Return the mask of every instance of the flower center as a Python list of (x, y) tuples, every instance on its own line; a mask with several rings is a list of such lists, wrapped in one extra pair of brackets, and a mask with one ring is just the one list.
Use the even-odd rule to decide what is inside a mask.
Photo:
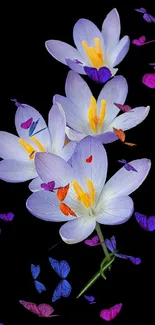
[[(27, 141), (21, 138), (20, 137), (19, 142), (20, 144), (23, 148), (29, 155), (29, 159), (34, 159), (34, 158), (36, 151)], [(33, 136), (29, 138), (36, 144), (38, 148), (41, 152), (45, 152), (45, 150), (43, 146), (42, 147), (41, 143)]]
[(98, 110), (97, 106), (96, 99), (92, 96), (90, 100), (90, 106), (88, 110), (88, 118), (90, 127), (96, 134), (102, 126), (103, 124), (106, 112), (106, 100), (103, 99), (101, 102), (101, 105), (100, 116), (98, 116)]
[(84, 192), (84, 191), (76, 180), (73, 181), (72, 184), (74, 190), (77, 196), (78, 200), (80, 200), (86, 208), (89, 208), (93, 206), (95, 201), (95, 190), (94, 185), (91, 180), (87, 179), (86, 184), (87, 184), (88, 192)]
[(89, 47), (86, 41), (82, 41), (82, 45), (91, 63), (95, 68), (100, 69), (104, 64), (104, 57), (102, 49), (101, 42), (99, 38), (94, 38), (94, 42), (95, 46), (93, 47)]

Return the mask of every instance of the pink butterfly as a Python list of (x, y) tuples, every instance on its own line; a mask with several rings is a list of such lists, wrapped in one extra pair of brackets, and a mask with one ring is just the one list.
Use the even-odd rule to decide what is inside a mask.
[(33, 121), (33, 118), (29, 118), (28, 120), (22, 123), (21, 124), (21, 128), (25, 129), (29, 129)]
[(154, 89), (155, 89), (155, 73), (147, 73), (149, 74), (145, 74), (142, 79), (142, 83), (148, 87)]
[(3, 221), (9, 222), (13, 220), (14, 216), (15, 215), (11, 212), (6, 213), (8, 214), (0, 214), (0, 219), (5, 220)]
[(128, 105), (124, 105), (116, 103), (114, 103), (115, 106), (124, 112), (129, 112), (131, 109), (132, 108)]
[(116, 305), (108, 309), (105, 309), (100, 312), (100, 317), (105, 320), (108, 321), (109, 321), (115, 318), (118, 314), (122, 308), (122, 303), (118, 304), (116, 304)]
[(60, 316), (58, 315), (52, 315), (54, 311), (53, 307), (45, 303), (37, 305), (37, 304), (31, 302), (27, 302), (22, 300), (19, 300), (20, 304), (22, 304), (26, 309), (39, 316), (40, 317), (46, 318), (51, 317)]
[(99, 241), (99, 237), (97, 236), (95, 236), (90, 239), (85, 240), (84, 243), (89, 246), (96, 246), (101, 244)]
[(132, 44), (134, 44), (138, 46), (142, 46), (150, 43), (155, 42), (155, 40), (147, 41), (146, 43), (146, 37), (144, 36), (139, 37), (138, 39), (134, 39), (132, 42)]

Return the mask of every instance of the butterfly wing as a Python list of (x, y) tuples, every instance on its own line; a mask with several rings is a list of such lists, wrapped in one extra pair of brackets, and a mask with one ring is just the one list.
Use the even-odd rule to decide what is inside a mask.
[(119, 162), (123, 164), (126, 164), (128, 162), (124, 159), (120, 159), (122, 160), (116, 160)]
[(122, 129), (118, 129), (113, 127), (113, 129), (115, 133), (120, 140), (120, 141), (124, 142), (125, 140), (125, 134), (123, 130)]
[(134, 143), (124, 142), (124, 144), (125, 144), (132, 147), (135, 146), (136, 146), (138, 145)]
[(142, 83), (145, 85), (150, 88), (155, 89), (155, 73), (148, 73), (150, 74), (145, 74), (142, 79)]
[(34, 264), (31, 264), (31, 273), (34, 280), (37, 278), (40, 273), (40, 266), (38, 265), (35, 266)]
[(50, 261), (51, 266), (53, 269), (57, 274), (58, 275), (61, 277), (60, 267), (60, 263), (56, 260), (52, 258), (49, 258), (49, 263)]
[(99, 240), (98, 236), (95, 236), (90, 239), (85, 240), (84, 243), (89, 246), (96, 246), (96, 244), (97, 244)]
[(59, 265), (60, 273), (60, 277), (63, 279), (65, 279), (68, 275), (70, 271), (70, 267), (67, 261), (63, 260), (59, 262), (61, 263)]
[(106, 67), (101, 67), (98, 71), (98, 78), (100, 83), (104, 83), (110, 79), (112, 75), (110, 70)]
[(29, 129), (29, 136), (33, 136), (32, 135), (39, 121), (39, 118), (37, 121), (33, 121)]
[(133, 171), (138, 172), (133, 166), (127, 163), (124, 165), (124, 168), (128, 171)]
[(33, 118), (29, 118), (28, 120), (22, 123), (21, 124), (21, 128), (25, 129), (29, 129), (33, 121)]
[(105, 243), (108, 249), (112, 252), (114, 252), (116, 249), (116, 241), (115, 236), (113, 236), (109, 239), (105, 239)]
[(38, 307), (35, 303), (23, 301), (24, 300), (19, 300), (20, 304), (21, 304), (25, 307), (24, 308), (32, 312), (33, 313), (38, 315), (39, 317), (39, 312)]
[(140, 40), (141, 44), (145, 43), (146, 39), (147, 38), (143, 35), (144, 36), (139, 37), (139, 42)]
[(153, 23), (155, 23), (155, 17), (151, 15), (149, 15)]
[(135, 215), (136, 220), (141, 227), (142, 228), (147, 231), (147, 217), (144, 215), (137, 212), (136, 211), (134, 215)]
[(135, 9), (135, 11), (142, 13), (146, 13), (147, 12), (145, 8), (142, 7), (138, 9)]
[(64, 279), (64, 280), (61, 281), (61, 288), (62, 292), (61, 290), (61, 295), (64, 297), (69, 297), (70, 294), (72, 290), (72, 288), (68, 281)]
[(38, 307), (39, 313), (40, 313), (40, 317), (44, 317), (45, 318), (59, 316), (57, 315), (52, 315), (54, 311), (53, 307), (48, 304), (42, 303), (44, 304), (40, 304)]
[(60, 281), (55, 290), (52, 297), (52, 302), (54, 302), (59, 299), (61, 298), (62, 294), (62, 281)]
[(97, 69), (96, 68), (92, 68), (90, 67), (84, 66), (84, 70), (89, 77), (94, 81), (99, 82), (99, 78)]
[(128, 256), (128, 258), (134, 265), (138, 265), (141, 264), (141, 258), (137, 257)]
[(45, 285), (40, 282), (35, 280), (34, 283), (36, 289), (38, 293), (42, 293), (42, 291), (46, 291), (46, 287), (44, 286)]
[(147, 13), (146, 12), (143, 16), (143, 18), (146, 22), (151, 23), (152, 21), (151, 15), (150, 15)]
[(155, 229), (155, 216), (150, 216), (147, 220), (147, 227), (148, 231), (154, 231)]
[(91, 303), (93, 303), (95, 299), (94, 296), (90, 296), (84, 295), (85, 299)]
[(0, 214), (0, 219), (5, 220), (3, 221), (9, 222), (13, 220), (14, 216), (15, 215), (11, 212), (6, 213), (8, 214)]
[(109, 309), (105, 309), (100, 312), (100, 317), (105, 320), (108, 321), (109, 321), (115, 318), (120, 311), (122, 307), (122, 304), (118, 304), (114, 306)]

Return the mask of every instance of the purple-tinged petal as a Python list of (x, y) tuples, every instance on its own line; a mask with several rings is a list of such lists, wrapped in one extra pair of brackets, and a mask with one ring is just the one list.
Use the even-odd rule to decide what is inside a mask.
[(83, 59), (80, 54), (78, 50), (70, 45), (64, 42), (56, 40), (49, 40), (45, 42), (45, 46), (48, 52), (56, 59), (60, 62), (66, 65), (67, 65), (66, 58), (68, 58), (72, 60), (78, 60), (81, 62), (83, 62)]
[(38, 174), (44, 183), (47, 183), (51, 181), (51, 180), (55, 181), (56, 187), (66, 186), (69, 183), (73, 180), (75, 176), (74, 175), (73, 168), (64, 160), (58, 156), (48, 153), (37, 153), (35, 156), (35, 163)]
[(71, 157), (74, 152), (77, 145), (78, 144), (74, 141), (70, 141), (69, 143), (64, 146), (60, 154), (60, 155), (64, 160), (68, 161)]
[(0, 179), (1, 179), (7, 182), (11, 182), (14, 183), (23, 182), (31, 179), (37, 177), (37, 173), (35, 169), (34, 162), (30, 160), (28, 161), (22, 161), (10, 159), (5, 159), (0, 162)]
[[(79, 142), (72, 157), (72, 165), (74, 169), (76, 174), (76, 178), (75, 179), (79, 182), (83, 189), (87, 192), (87, 188), (86, 181), (87, 179), (91, 180), (94, 186), (96, 194), (96, 203), (98, 199), (104, 185), (106, 179), (107, 171), (107, 155), (105, 150), (102, 144), (97, 140), (94, 137), (88, 136)], [(89, 164), (87, 161), (90, 156), (92, 156), (91, 162)]]
[(102, 27), (102, 34), (104, 41), (105, 45), (105, 49), (106, 53), (107, 54), (114, 49), (117, 45), (119, 41), (120, 35), (120, 20), (118, 12), (116, 8), (113, 8), (108, 14), (103, 22)]
[(52, 145), (51, 152), (58, 155), (61, 151), (64, 145), (65, 137), (66, 118), (65, 115), (63, 108), (55, 103), (49, 112), (48, 121), (48, 125), (51, 138)]
[(130, 44), (130, 40), (128, 36), (124, 36), (119, 42), (115, 49), (112, 51), (110, 57), (109, 56), (110, 65), (113, 67), (117, 66), (124, 58), (126, 55), (129, 49)]
[(102, 196), (102, 193), (101, 196), (97, 205), (97, 209), (98, 213), (96, 212), (98, 216), (97, 218), (97, 222), (108, 225), (115, 225), (125, 223), (132, 216), (134, 209), (133, 203), (132, 199), (128, 196), (114, 197), (111, 198)]
[[(48, 150), (50, 147), (51, 142), (50, 141), (50, 137), (48, 129), (44, 119), (43, 118), (39, 112), (34, 108), (26, 104), (22, 104), (22, 106), (19, 106), (16, 112), (15, 117), (15, 124), (18, 135), (19, 133), (20, 138), (22, 138), (29, 142), (33, 146), (34, 146), (34, 142), (30, 140), (29, 135), (29, 131), (21, 127), (21, 124), (26, 121), (30, 118), (33, 118), (34, 123), (35, 122), (38, 120), (39, 120), (33, 133), (37, 135), (34, 135), (37, 139), (42, 145), (45, 149), (46, 150)], [(41, 130), (44, 130), (40, 132), (37, 132)]]
[(41, 189), (41, 184), (44, 182), (38, 177), (35, 178), (30, 182), (29, 187), (30, 191), (34, 192), (39, 191), (44, 189), (42, 187)]
[(78, 50), (86, 61), (87, 62), (89, 62), (89, 59), (85, 52), (85, 51), (82, 45), (82, 41), (86, 41), (88, 46), (93, 47), (94, 47), (94, 40), (95, 38), (99, 38), (104, 52), (104, 44), (102, 35), (100, 31), (94, 23), (86, 19), (79, 19), (74, 26), (73, 33), (74, 42)]
[(52, 192), (46, 191), (39, 191), (37, 192), (32, 194), (28, 199), (26, 203), (26, 206), (30, 213), (32, 214), (38, 218), (46, 221), (50, 221), (59, 222), (71, 220), (75, 217), (71, 216), (67, 216), (62, 213), (60, 209), (60, 203), (56, 196), (56, 194)]
[(95, 68), (84, 66), (84, 70), (89, 77), (94, 81), (98, 83), (104, 83), (110, 79), (112, 75), (110, 70), (106, 67), (103, 67), (98, 70)]
[(105, 133), (104, 133), (100, 135), (95, 136), (95, 138), (101, 142), (103, 144), (111, 143), (117, 140), (118, 138), (114, 132), (107, 132)]
[(123, 167), (117, 171), (105, 185), (103, 189), (102, 196), (105, 200), (105, 198), (110, 199), (108, 198), (114, 199), (114, 197), (118, 197), (128, 195), (135, 191), (143, 182), (147, 176), (150, 170), (151, 166), (151, 161), (148, 159), (144, 158), (142, 159), (138, 159), (130, 162), (130, 163), (138, 172), (136, 173), (132, 171), (130, 173)]
[(79, 60), (71, 60), (70, 58), (66, 58), (66, 62), (67, 64), (70, 68), (71, 69), (77, 73), (82, 74), (86, 74), (83, 67), (85, 64), (85, 62), (81, 63), (77, 62)]
[(148, 231), (154, 231), (155, 229), (155, 216), (150, 216), (147, 220), (148, 227)]
[(0, 132), (0, 157), (4, 159), (14, 159), (25, 160), (29, 160), (29, 157), (27, 152), (23, 149), (19, 143), (19, 137), (16, 136), (7, 132), (1, 131)]
[(95, 218), (88, 218), (88, 215), (87, 217), (83, 217), (77, 218), (66, 223), (60, 228), (59, 233), (63, 241), (69, 244), (74, 244), (80, 242), (84, 240), (94, 231), (96, 224)]
[(78, 132), (74, 130), (70, 129), (72, 128), (66, 127), (66, 133), (68, 137), (70, 140), (78, 142), (82, 140), (86, 135)]

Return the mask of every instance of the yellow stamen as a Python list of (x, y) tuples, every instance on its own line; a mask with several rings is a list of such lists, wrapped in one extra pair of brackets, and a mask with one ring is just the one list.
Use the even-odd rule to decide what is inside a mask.
[(102, 67), (103, 67), (104, 63), (104, 58), (102, 49), (101, 44), (101, 42), (99, 38), (94, 38), (95, 47), (89, 47), (86, 41), (82, 41), (82, 45), (91, 63), (94, 67), (98, 69)]
[(36, 144), (38, 148), (41, 152), (45, 152), (45, 149), (44, 148), (38, 140), (33, 136), (29, 138), (31, 139), (31, 140), (36, 143)]
[(90, 100), (90, 106), (88, 110), (88, 118), (91, 130), (92, 129), (96, 134), (99, 128), (100, 129), (102, 127), (104, 120), (106, 112), (106, 100), (103, 99), (101, 103), (100, 117), (98, 117), (97, 106), (95, 98), (92, 96)]
[(103, 124), (104, 118), (105, 120), (106, 108), (106, 100), (103, 99), (101, 102), (100, 118), (99, 121), (99, 128), (101, 128)]
[(95, 190), (94, 185), (91, 180), (88, 179), (87, 182), (88, 194), (91, 200), (91, 205), (93, 205), (95, 201)]
[(88, 193), (84, 192), (80, 185), (79, 184), (75, 179), (72, 183), (73, 188), (76, 194), (77, 194), (78, 200), (79, 200), (83, 203), (86, 208), (89, 208), (94, 204), (95, 200), (95, 189), (93, 183), (92, 184), (91, 180), (87, 180)]

